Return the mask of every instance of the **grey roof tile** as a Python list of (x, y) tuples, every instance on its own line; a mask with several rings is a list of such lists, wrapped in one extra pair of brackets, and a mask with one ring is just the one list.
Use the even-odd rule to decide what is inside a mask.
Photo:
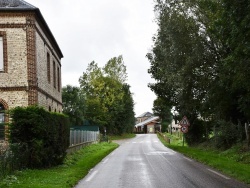
[(38, 8), (28, 3), (23, 0), (0, 0), (0, 10), (33, 10)]
[(144, 113), (138, 116), (138, 118), (145, 117), (149, 117), (153, 116), (153, 114), (149, 112), (144, 112)]

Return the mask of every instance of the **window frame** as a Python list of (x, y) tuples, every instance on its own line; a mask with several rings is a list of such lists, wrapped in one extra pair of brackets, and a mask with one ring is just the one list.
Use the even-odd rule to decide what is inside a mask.
[(2, 39), (2, 47), (1, 45), (2, 53), (2, 69), (0, 69), (0, 73), (6, 73), (7, 71), (7, 43), (6, 32), (4, 31), (0, 31), (0, 36)]
[(56, 64), (54, 60), (53, 62), (53, 85), (55, 89), (56, 87)]
[(51, 70), (50, 72), (51, 65), (50, 67), (51, 63), (50, 64), (51, 61), (50, 54), (51, 53), (47, 52), (47, 77), (48, 83), (51, 83)]
[(58, 92), (60, 92), (60, 84), (61, 86), (60, 81), (60, 69), (61, 68), (57, 67), (57, 74), (58, 88)]
[(4, 103), (3, 105), (0, 101), (0, 113), (2, 117), (2, 121), (0, 123), (0, 140), (4, 140), (5, 138), (5, 125), (4, 127), (5, 121), (5, 110)]

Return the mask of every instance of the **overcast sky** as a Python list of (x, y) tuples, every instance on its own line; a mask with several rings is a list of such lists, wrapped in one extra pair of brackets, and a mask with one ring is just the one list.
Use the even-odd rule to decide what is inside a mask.
[(68, 85), (79, 86), (78, 79), (86, 69), (87, 65), (92, 61), (98, 63), (99, 67), (103, 67), (110, 58), (122, 55), (127, 68), (128, 78), (127, 82), (131, 87), (135, 104), (135, 112), (137, 116), (147, 111), (152, 112), (153, 102), (156, 97), (154, 93), (147, 87), (148, 83), (154, 82), (151, 78), (147, 71), (150, 65), (146, 57), (145, 57), (153, 45), (152, 38), (158, 28), (154, 20), (154, 0), (25, 0), (29, 3), (39, 8), (63, 53), (64, 57), (62, 60), (62, 86)]

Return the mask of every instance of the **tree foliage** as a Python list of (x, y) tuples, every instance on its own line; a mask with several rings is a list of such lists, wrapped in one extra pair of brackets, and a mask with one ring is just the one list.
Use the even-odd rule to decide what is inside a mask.
[(158, 98), (154, 100), (153, 105), (153, 111), (154, 115), (156, 115), (160, 117), (162, 124), (161, 122), (162, 128), (162, 132), (166, 132), (167, 130), (167, 125), (170, 124), (173, 118), (173, 116), (171, 112), (171, 106), (162, 98)]
[(80, 91), (80, 88), (75, 86), (67, 85), (67, 86), (62, 88), (62, 93), (63, 109), (63, 113), (67, 115), (68, 115), (71, 125), (75, 126), (78, 125), (82, 125), (84, 119), (84, 115), (85, 103), (84, 97)]
[[(240, 121), (242, 125), (249, 119), (250, 111), (248, 107), (250, 94), (249, 76), (248, 71), (250, 68), (249, 58), (250, 40), (248, 24), (250, 20), (250, 2), (246, 0), (235, 1), (229, 0), (222, 0), (218, 1), (208, 0), (157, 0), (155, 5), (156, 19), (159, 26), (158, 33), (153, 37), (154, 45), (151, 51), (147, 56), (151, 64), (149, 72), (157, 82), (149, 85), (159, 98), (169, 102), (170, 106), (175, 106), (181, 116), (186, 115), (190, 120), (191, 126), (196, 124), (205, 125), (207, 121), (222, 120), (236, 124)], [(197, 139), (193, 139), (195, 134), (206, 135), (208, 127), (192, 129), (191, 127), (187, 137), (189, 142), (198, 142), (202, 140), (203, 135)]]
[(87, 69), (79, 79), (80, 87), (80, 91), (84, 94), (86, 102), (85, 103), (85, 110), (84, 117), (92, 123), (100, 125), (102, 129), (106, 128), (109, 133), (114, 134), (121, 134), (125, 132), (129, 132), (133, 129), (134, 121), (134, 104), (131, 91), (130, 93), (129, 85), (125, 82), (127, 77), (126, 68), (124, 64), (122, 56), (118, 56), (120, 57), (115, 57), (109, 60), (103, 68), (98, 67), (98, 64), (93, 61), (88, 65)]

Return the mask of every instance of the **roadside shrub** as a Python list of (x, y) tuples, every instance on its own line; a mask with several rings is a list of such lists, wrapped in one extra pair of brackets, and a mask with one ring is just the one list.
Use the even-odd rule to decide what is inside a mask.
[(205, 124), (202, 120), (196, 119), (195, 119), (188, 128), (188, 133), (185, 134), (186, 142), (187, 140), (188, 145), (194, 145), (198, 144), (202, 142), (206, 139), (206, 131)]
[(12, 144), (8, 144), (7, 142), (1, 144), (0, 147), (1, 152), (0, 153), (0, 180), (4, 178), (8, 175), (15, 171), (15, 170), (24, 168), (26, 166), (28, 157), (27, 147), (25, 145), (17, 144), (18, 143)]
[(239, 126), (234, 125), (232, 122), (229, 122), (223, 121), (222, 120), (218, 122), (218, 126), (217, 130), (213, 139), (214, 141), (215, 147), (219, 149), (226, 149), (230, 148), (230, 147), (238, 142), (241, 137), (241, 131), (243, 130), (240, 130)]
[(18, 152), (22, 152), (27, 153), (26, 157), (19, 160), (23, 161), (24, 159), (25, 166), (29, 168), (43, 168), (57, 165), (62, 163), (66, 155), (66, 151), (69, 145), (69, 124), (67, 116), (61, 114), (55, 113), (51, 113), (47, 111), (41, 107), (35, 106), (30, 106), (25, 108), (21, 107), (18, 107), (10, 111), (12, 122), (9, 127), (10, 135), (9, 140), (11, 144), (17, 144), (21, 145)]

